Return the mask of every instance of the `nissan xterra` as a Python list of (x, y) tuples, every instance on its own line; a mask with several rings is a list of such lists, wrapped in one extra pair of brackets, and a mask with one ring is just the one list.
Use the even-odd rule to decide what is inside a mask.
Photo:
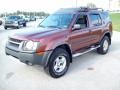
[(36, 65), (34, 64), (42, 65), (49, 73), (52, 77), (57, 78), (58, 78), (64, 75), (67, 71), (69, 67), (70, 63), (72, 63), (72, 58), (83, 54), (96, 49), (98, 53), (103, 55), (107, 53), (109, 49), (110, 43), (111, 45), (112, 27), (112, 23), (110, 19), (109, 14), (108, 12), (98, 8), (93, 8), (95, 9), (89, 8), (84, 8), (80, 7), (82, 8), (71, 8), (61, 9), (49, 16), (44, 20), (40, 23), (38, 27), (24, 32), (17, 33), (9, 38), (8, 43), (7, 41), (5, 50), (7, 55), (9, 55), (13, 56), (18, 59), (22, 62), (28, 65)]

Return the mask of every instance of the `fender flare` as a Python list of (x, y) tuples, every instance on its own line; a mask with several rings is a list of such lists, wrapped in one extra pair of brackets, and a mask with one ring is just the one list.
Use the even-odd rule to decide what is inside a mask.
[(112, 33), (111, 33), (108, 31), (104, 33), (100, 39), (99, 43), (101, 43), (101, 42), (106, 34), (109, 34), (110, 36), (110, 41), (111, 43), (111, 39)]
[[(72, 49), (70, 48), (69, 44), (64, 42), (65, 43), (60, 42), (62, 43), (58, 43), (57, 45), (53, 46), (55, 48), (47, 51), (46, 51), (43, 57), (42, 63), (45, 69), (46, 67), (47, 69), (48, 65), (50, 56), (51, 56), (55, 49), (59, 47), (60, 46), (65, 45), (65, 44), (69, 46), (70, 50)], [(70, 57), (72, 63), (72, 55), (71, 58)], [(72, 52), (70, 53), (72, 54)]]

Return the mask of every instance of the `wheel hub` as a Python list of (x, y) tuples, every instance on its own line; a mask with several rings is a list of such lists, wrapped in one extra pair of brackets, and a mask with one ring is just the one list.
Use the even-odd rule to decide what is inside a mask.
[(64, 56), (59, 56), (55, 59), (54, 64), (54, 68), (55, 72), (61, 72), (65, 69), (66, 65), (66, 57)]
[(105, 40), (103, 44), (103, 50), (106, 51), (107, 50), (109, 45), (107, 40)]

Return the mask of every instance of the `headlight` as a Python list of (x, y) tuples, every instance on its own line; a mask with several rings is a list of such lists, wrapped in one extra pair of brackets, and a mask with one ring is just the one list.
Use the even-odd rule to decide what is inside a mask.
[(27, 41), (25, 41), (23, 45), (23, 50), (26, 51), (35, 51), (37, 49), (39, 42)]
[(14, 24), (18, 24), (18, 21), (14, 21)]

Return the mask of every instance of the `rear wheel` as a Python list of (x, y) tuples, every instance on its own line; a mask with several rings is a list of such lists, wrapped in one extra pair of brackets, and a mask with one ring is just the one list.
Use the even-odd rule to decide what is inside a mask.
[(69, 67), (70, 63), (70, 57), (67, 51), (61, 48), (59, 48), (55, 50), (51, 56), (49, 61), (50, 61), (48, 65), (48, 70), (51, 76), (55, 78), (58, 78), (64, 75), (67, 71)]
[(26, 23), (23, 23), (23, 27), (26, 27)]
[(106, 54), (108, 52), (110, 44), (110, 40), (106, 35), (101, 42), (100, 45), (100, 46), (97, 50), (98, 53), (101, 54)]

